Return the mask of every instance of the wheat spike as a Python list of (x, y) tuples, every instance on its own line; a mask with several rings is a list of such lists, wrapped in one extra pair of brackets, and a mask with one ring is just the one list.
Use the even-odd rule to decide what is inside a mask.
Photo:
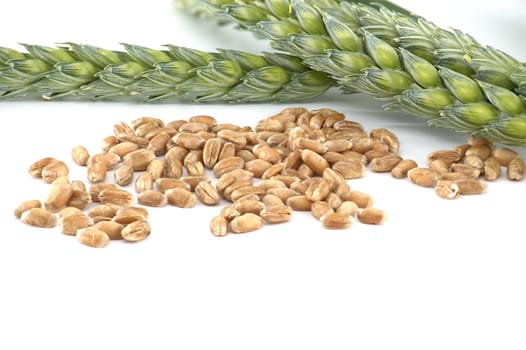
[(321, 95), (334, 84), (325, 74), (306, 68), (298, 58), (279, 53), (266, 53), (260, 56), (234, 50), (221, 50), (211, 53), (175, 46), (167, 46), (167, 50), (156, 50), (135, 45), (123, 44), (125, 51), (112, 51), (88, 45), (69, 43), (63, 46), (49, 47), (34, 45), (24, 45), (28, 52), (24, 53), (8, 48), (0, 48), (0, 97), (5, 98), (11, 97), (41, 95), (47, 100), (67, 96), (95, 99), (104, 99), (122, 96), (135, 96), (150, 101), (172, 97), (202, 101), (220, 101), (233, 103), (308, 99)]
[[(360, 92), (369, 94), (386, 101), (385, 109), (404, 112), (428, 118), (430, 125), (467, 132), (507, 144), (526, 145), (526, 119), (524, 113), (526, 105), (522, 96), (512, 89), (502, 86), (502, 81), (520, 75), (522, 63), (499, 51), (482, 46), (469, 36), (458, 31), (444, 31), (421, 18), (415, 19), (382, 7), (376, 9), (370, 6), (330, 0), (316, 1), (306, 0), (302, 1), (292, 0), (287, 16), (276, 17), (278, 13), (283, 14), (284, 1), (278, 0), (254, 1), (230, 0), (201, 1), (211, 7), (213, 11), (228, 15), (242, 27), (271, 40), (273, 48), (302, 58), (309, 67), (329, 74), (347, 92)], [(493, 63), (498, 66), (504, 60), (516, 67), (513, 74), (481, 74), (481, 62), (486, 61), (485, 67), (490, 67), (491, 57), (500, 58)], [(420, 37), (413, 35), (400, 36), (394, 29), (400, 30), (399, 23), (413, 23), (413, 28), (425, 28)], [(483, 81), (485, 77), (500, 78)], [(440, 46), (449, 42), (450, 47)]]

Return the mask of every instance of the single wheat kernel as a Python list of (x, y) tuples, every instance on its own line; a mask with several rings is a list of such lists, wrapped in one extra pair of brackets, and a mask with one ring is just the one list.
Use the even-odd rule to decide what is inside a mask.
[(217, 125), (217, 121), (214, 117), (207, 115), (196, 115), (191, 117), (187, 120), (190, 122), (196, 122), (204, 124), (206, 124), (208, 129), (213, 127)]
[(323, 145), (327, 151), (322, 153), (330, 152), (339, 153), (351, 150), (353, 146), (353, 142), (351, 140), (345, 139), (338, 139), (334, 140), (329, 140), (324, 143), (323, 144)]
[(225, 236), (228, 232), (228, 222), (223, 216), (219, 215), (217, 215), (212, 218), (209, 225), (210, 231), (213, 235), (217, 237), (221, 237)]
[(149, 140), (160, 132), (161, 129), (158, 124), (157, 124), (153, 122), (147, 122), (142, 124), (135, 128), (134, 129), (135, 135), (139, 137), (142, 137)]
[(130, 153), (139, 149), (140, 148), (137, 144), (130, 142), (121, 142), (123, 143), (118, 143), (111, 147), (108, 151), (108, 152), (113, 153), (118, 155), (121, 159), (129, 153)]
[(164, 193), (151, 189), (138, 193), (137, 198), (138, 202), (143, 205), (151, 207), (161, 207), (165, 205), (166, 205), (167, 201), (166, 195)]
[(432, 152), (427, 155), (427, 163), (430, 164), (432, 160), (440, 159), (447, 163), (449, 167), (452, 164), (460, 161), (462, 157), (461, 156), (457, 151), (451, 150), (438, 150)]
[(164, 156), (165, 161), (176, 160), (182, 162), (188, 154), (189, 150), (181, 146), (175, 145), (168, 149), (165, 155)]
[(266, 194), (266, 189), (261, 187), (252, 185), (250, 185), (246, 186), (240, 187), (234, 190), (230, 195), (230, 200), (235, 201), (245, 196), (253, 194), (258, 196), (260, 198)]
[(470, 154), (471, 155), (467, 155), (462, 159), (462, 163), (465, 164), (469, 165), (477, 169), (481, 169), (481, 173), (484, 168), (484, 160), (480, 157), (476, 155)]
[(409, 171), (410, 170), (414, 168), (418, 167), (418, 165), (414, 160), (410, 159), (404, 159), (399, 162), (391, 171), (392, 178), (393, 177), (399, 179), (406, 178)]
[(243, 159), (239, 157), (235, 156), (231, 157), (229, 157), (221, 160), (217, 162), (215, 166), (213, 168), (213, 174), (214, 174), (216, 178), (218, 178), (227, 173), (229, 173), (236, 169), (241, 169), (244, 167), (245, 163)]
[(123, 162), (132, 166), (135, 171), (144, 171), (147, 167), (156, 157), (154, 152), (150, 150), (140, 148), (127, 154), (123, 158)]
[(220, 152), (219, 155), (218, 162), (227, 158), (233, 157), (235, 156), (238, 149), (236, 147), (233, 143), (229, 142), (225, 142), (222, 147)]
[(368, 151), (372, 149), (373, 145), (376, 141), (369, 137), (365, 136), (366, 137), (362, 137), (353, 139), (353, 146), (352, 150), (359, 153), (364, 154)]
[(135, 136), (135, 133), (133, 129), (127, 123), (123, 122), (119, 122), (113, 125), (113, 132), (116, 137), (119, 138), (123, 136)]
[(273, 165), (273, 164), (263, 159), (255, 159), (245, 163), (244, 168), (245, 169), (249, 171), (253, 174), (255, 178), (262, 178), (265, 172), (270, 169)]
[(167, 144), (170, 140), (172, 136), (167, 132), (166, 131), (162, 131), (150, 139), (148, 146), (145, 148), (148, 150), (153, 151), (156, 156), (160, 156), (165, 154), (167, 150)]
[(114, 179), (117, 184), (121, 186), (126, 186), (132, 183), (133, 182), (134, 170), (132, 166), (128, 164), (124, 163), (123, 162), (114, 172)]
[(120, 142), (118, 138), (114, 135), (110, 135), (102, 139), (100, 146), (101, 150), (104, 152), (109, 152), (109, 151), (112, 147), (116, 145)]
[(143, 207), (133, 206), (130, 206), (126, 207), (122, 207), (118, 208), (115, 214), (115, 215), (126, 216), (132, 215), (140, 217), (145, 220), (147, 220), (149, 214), (147, 209)]
[(446, 180), (441, 179), (437, 183), (435, 187), (435, 192), (439, 197), (450, 200), (458, 198), (460, 194), (460, 190), (459, 187), (456, 182), (450, 180)]
[(153, 180), (155, 180), (163, 177), (165, 173), (166, 163), (164, 159), (154, 159), (147, 167), (146, 171), (151, 175)]
[(204, 176), (205, 174), (205, 168), (202, 162), (200, 161), (196, 161), (198, 162), (188, 163), (185, 165), (187, 172), (188, 175), (193, 176)]
[(250, 199), (240, 200), (233, 202), (233, 208), (241, 215), (248, 213), (252, 213), (258, 215), (260, 215), (261, 211), (264, 209), (265, 205), (259, 199)]
[(462, 173), (474, 179), (476, 179), (480, 177), (482, 169), (468, 164), (457, 163), (453, 163), (450, 167), (449, 171), (453, 173)]
[(172, 141), (177, 145), (181, 146), (189, 150), (194, 150), (203, 148), (206, 141), (204, 138), (196, 134), (185, 132), (178, 132), (173, 138), (172, 136)]
[(71, 155), (72, 159), (75, 163), (76, 164), (80, 166), (86, 166), (90, 157), (90, 155), (86, 147), (79, 145), (76, 146), (71, 149)]
[(94, 226), (95, 228), (104, 232), (107, 234), (110, 240), (118, 240), (122, 239), (122, 235), (121, 233), (124, 227), (124, 225), (117, 222), (111, 221), (103, 221), (96, 223)]
[(486, 160), (488, 158), (492, 155), (493, 149), (492, 145), (488, 144), (475, 144), (466, 150), (465, 157), (468, 156), (476, 156), (482, 159), (482, 160)]
[(107, 217), (111, 218), (115, 216), (117, 211), (120, 207), (115, 205), (105, 204), (100, 204), (94, 206), (88, 210), (87, 215), (92, 218), (99, 217)]
[(398, 137), (392, 132), (387, 129), (383, 128), (378, 128), (380, 129), (374, 129), (370, 131), (370, 136), (371, 138), (379, 141), (385, 144), (389, 147), (389, 151), (393, 153), (397, 153), (398, 152), (400, 147), (400, 143)]
[(459, 172), (453, 173), (454, 172), (449, 172), (440, 175), (440, 180), (445, 180), (454, 181), (466, 179), (472, 179), (473, 177), (467, 174)]
[(271, 194), (265, 194), (267, 195), (263, 196), (261, 200), (262, 202), (265, 206), (284, 205), (284, 203), (278, 196)]
[(30, 209), (35, 208), (42, 208), (42, 204), (40, 200), (29, 200), (22, 202), (15, 208), (14, 213), (15, 217), (20, 218), (23, 212)]
[(334, 211), (331, 205), (325, 201), (317, 201), (312, 203), (310, 210), (312, 215), (317, 219), (319, 219), (323, 216), (329, 213), (333, 213)]
[(154, 187), (159, 191), (164, 193), (165, 192), (170, 189), (175, 188), (183, 188), (189, 191), (191, 190), (191, 186), (186, 182), (183, 181), (183, 180), (171, 178), (160, 178), (156, 180), (155, 179)]
[(42, 177), (43, 181), (49, 184), (56, 180), (56, 179), (60, 177), (64, 177), (68, 176), (69, 172), (69, 168), (67, 166), (63, 161), (55, 160), (48, 164), (42, 168)]
[(99, 162), (92, 162), (87, 168), (87, 176), (88, 180), (92, 183), (100, 183), (104, 181), (105, 181), (107, 174), (108, 169), (105, 163), (101, 161)]
[(336, 208), (336, 212), (345, 215), (355, 216), (358, 213), (359, 209), (358, 205), (355, 202), (351, 201), (344, 201)]
[(289, 206), (283, 205), (277, 205), (265, 206), (261, 212), (260, 215), (266, 223), (270, 224), (274, 224), (287, 222), (291, 220), (292, 214), (292, 210)]
[(103, 231), (94, 227), (88, 227), (80, 229), (76, 232), (76, 237), (80, 243), (90, 247), (99, 248), (107, 246), (110, 240), (107, 234)]
[(328, 161), (322, 156), (317, 153), (313, 151), (308, 149), (301, 150), (301, 157), (304, 163), (318, 175), (322, 175), (324, 170), (330, 166)]
[(62, 217), (59, 220), (58, 224), (60, 229), (62, 233), (69, 235), (76, 235), (77, 230), (88, 227), (93, 225), (93, 219), (83, 214), (79, 214), (77, 215), (73, 215)]
[(167, 198), (167, 202), (171, 205), (181, 208), (189, 208), (195, 206), (197, 202), (197, 198), (196, 195), (185, 189), (181, 188), (174, 188), (166, 191), (165, 193)]
[(484, 163), (484, 167), (483, 172), (485, 180), (492, 181), (498, 179), (501, 175), (501, 164), (499, 160), (495, 157), (494, 156), (490, 156)]
[(342, 201), (351, 201), (355, 202), (358, 206), (360, 208), (367, 208), (372, 206), (374, 202), (372, 196), (368, 194), (357, 190), (352, 190), (340, 196)]
[(154, 180), (152, 176), (149, 172), (145, 171), (141, 173), (140, 173), (135, 182), (135, 192), (140, 193), (148, 190), (152, 190), (154, 185)]
[(164, 122), (160, 119), (152, 117), (141, 117), (131, 121), (131, 126), (133, 130), (137, 133), (139, 131), (137, 131), (139, 127), (146, 124), (153, 125), (158, 128), (162, 128), (165, 126)]
[(61, 181), (59, 177), (58, 179), (51, 184), (49, 188), (48, 194), (44, 202), (44, 205), (46, 209), (53, 212), (57, 212), (66, 206), (72, 195), (72, 189), (70, 183)]
[(402, 159), (401, 157), (393, 154), (389, 155), (388, 155), (381, 157), (372, 159), (371, 163), (370, 164), (370, 169), (375, 172), (391, 172), (392, 170)]
[(366, 158), (368, 163), (372, 161), (374, 159), (383, 157), (388, 156), (394, 155), (393, 153), (388, 151), (389, 150), (379, 150), (371, 149), (364, 154)]
[(286, 201), (286, 204), (296, 211), (310, 211), (313, 201), (308, 199), (309, 198), (305, 195), (297, 195), (289, 197)]
[(502, 166), (507, 167), (512, 159), (519, 158), (519, 154), (515, 151), (511, 149), (506, 147), (501, 147), (503, 148), (496, 148), (493, 152), (493, 156), (499, 160)]
[(92, 165), (96, 163), (103, 163), (106, 167), (107, 170), (113, 170), (121, 161), (121, 157), (118, 155), (114, 153), (100, 153), (94, 155), (90, 157), (87, 164), (88, 166)]
[(45, 209), (41, 208), (32, 208), (27, 210), (23, 211), (20, 217), (21, 222), (28, 225), (41, 228), (49, 228), (55, 226), (57, 221), (57, 218), (55, 214)]
[(334, 212), (329, 212), (320, 217), (321, 222), (325, 228), (333, 230), (344, 229), (350, 228), (352, 225), (352, 216)]
[(245, 163), (250, 161), (256, 159), (256, 156), (249, 150), (246, 149), (236, 150), (235, 156), (237, 156), (241, 158), (245, 161)]
[(448, 162), (443, 159), (434, 159), (429, 162), (429, 167), (437, 172), (439, 176), (448, 172), (449, 172), (449, 167)]
[(151, 231), (151, 227), (148, 221), (144, 220), (138, 220), (140, 221), (135, 221), (128, 224), (122, 229), (121, 234), (124, 240), (131, 242), (136, 242), (141, 241), (145, 239), (150, 235)]
[(166, 159), (165, 157), (165, 169), (164, 176), (167, 178), (178, 179), (182, 177), (183, 175), (183, 162), (177, 159)]
[(309, 184), (305, 192), (305, 196), (312, 202), (324, 200), (330, 193), (331, 189), (329, 182), (323, 178), (318, 178), (318, 181), (312, 182)]
[(515, 158), (511, 160), (510, 161), (506, 170), (507, 178), (510, 180), (515, 181), (519, 181), (523, 180), (526, 174), (526, 165), (523, 159), (521, 158)]
[(83, 215), (84, 213), (82, 210), (76, 207), (74, 207), (68, 206), (59, 211), (59, 219), (61, 219), (70, 216), (79, 215)]
[(481, 194), (485, 192), (487, 188), (487, 184), (485, 181), (477, 179), (462, 179), (464, 180), (459, 180), (455, 181), (455, 182), (459, 189), (459, 191), (461, 195), (476, 195)]
[(386, 216), (385, 212), (379, 209), (375, 208), (367, 208), (360, 210), (357, 215), (358, 220), (362, 223), (366, 224), (375, 225), (379, 225), (384, 223), (387, 217)]
[(91, 196), (83, 182), (79, 180), (72, 180), (71, 183), (71, 188), (72, 192), (70, 198), (66, 204), (66, 206), (75, 207), (81, 209), (86, 208), (92, 201)]
[(292, 146), (293, 151), (294, 150), (301, 150), (308, 149), (316, 153), (321, 154), (322, 154), (328, 151), (328, 147), (322, 143), (316, 140), (313, 140), (306, 137), (299, 137), (295, 139), (294, 140)]
[(240, 214), (234, 207), (233, 205), (229, 205), (224, 207), (221, 209), (221, 216), (225, 218), (228, 222), (232, 221), (235, 217), (239, 216)]
[(340, 196), (333, 192), (331, 192), (325, 199), (329, 204), (334, 209), (338, 208), (341, 204), (342, 202), (342, 200)]
[(219, 160), (219, 155), (221, 151), (224, 142), (222, 139), (215, 137), (217, 138), (212, 138), (207, 140), (204, 145), (203, 150), (203, 163), (207, 169), (212, 169)]
[(206, 205), (217, 205), (220, 201), (220, 196), (217, 190), (210, 182), (206, 181), (201, 181), (195, 188), (195, 193), (200, 202)]
[(332, 169), (337, 172), (341, 174), (345, 179), (353, 179), (364, 178), (366, 171), (366, 166), (362, 163), (358, 161), (338, 161), (332, 165)]
[(126, 190), (118, 189), (109, 189), (101, 191), (98, 196), (101, 203), (106, 204), (112, 204), (120, 206), (128, 206), (132, 204), (134, 198), (132, 194)]
[(414, 168), (408, 171), (408, 177), (411, 182), (419, 186), (426, 187), (434, 187), (439, 179), (439, 174), (434, 169), (428, 168)]
[(245, 233), (255, 231), (261, 228), (263, 224), (263, 219), (259, 216), (255, 214), (251, 213), (247, 213), (236, 217), (230, 222), (230, 230), (235, 233)]
[(269, 146), (263, 144), (259, 144), (255, 146), (254, 146), (252, 150), (255, 155), (260, 159), (262, 159), (272, 164), (275, 164), (281, 161), (282, 158), (280, 153), (275, 149)]

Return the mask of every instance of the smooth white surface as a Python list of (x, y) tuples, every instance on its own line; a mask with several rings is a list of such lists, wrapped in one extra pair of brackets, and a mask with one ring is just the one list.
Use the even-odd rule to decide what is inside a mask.
[[(112, 102), (89, 103), (11, 101), (0, 103), (3, 135), (0, 139), (2, 156), (0, 218), (0, 349), (415, 349), (525, 349), (526, 310), (524, 202), (526, 184), (501, 180), (490, 184), (487, 194), (450, 202), (439, 199), (433, 192), (383, 175), (368, 174), (365, 179), (351, 182), (352, 187), (374, 195), (377, 205), (389, 214), (388, 222), (377, 228), (356, 223), (349, 231), (326, 231), (308, 214), (295, 213), (291, 223), (266, 228), (255, 233), (215, 238), (208, 231), (209, 219), (219, 211), (219, 207), (185, 210), (168, 207), (150, 210), (153, 233), (146, 241), (134, 245), (115, 242), (100, 250), (85, 247), (54, 229), (40, 230), (24, 226), (11, 213), (20, 200), (44, 197), (48, 187), (25, 172), (30, 163), (47, 155), (69, 161), (73, 179), (85, 179), (85, 169), (74, 166), (69, 157), (70, 148), (79, 143), (97, 153), (100, 140), (111, 133), (113, 124), (147, 115), (169, 120), (189, 117), (196, 114), (211, 114), (221, 121), (253, 126), (256, 121), (289, 106), (289, 104), (205, 105), (175, 103), (143, 104)], [(256, 51), (269, 49), (264, 42), (255, 41), (250, 34), (197, 21), (174, 12), (170, 0), (138, 2), (92, 0), (80, 3), (52, 0), (3, 3), (0, 45), (15, 48), (19, 42), (51, 45), (56, 42), (72, 41), (119, 49), (119, 41), (156, 47), (169, 43), (207, 50), (224, 47)], [(526, 50), (523, 44), (525, 8), (521, 0), (429, 2), (397, 1), (438, 24), (462, 29), (484, 43), (490, 44), (525, 60)], [(309, 108), (329, 107), (344, 112), (348, 118), (362, 123), (367, 129), (386, 127), (397, 133), (402, 142), (401, 155), (423, 163), (428, 152), (465, 143), (465, 135), (429, 128), (415, 117), (383, 112), (379, 103), (365, 96), (343, 96), (335, 91), (312, 102), (297, 104)]]

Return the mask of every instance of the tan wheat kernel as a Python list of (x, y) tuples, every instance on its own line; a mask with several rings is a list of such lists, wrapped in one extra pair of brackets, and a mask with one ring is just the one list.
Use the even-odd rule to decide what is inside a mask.
[(136, 242), (141, 241), (145, 239), (150, 235), (151, 231), (151, 227), (148, 221), (144, 220), (138, 220), (140, 221), (135, 221), (127, 225), (122, 229), (121, 234), (123, 238), (127, 241), (132, 242)]
[(375, 225), (379, 225), (384, 223), (386, 219), (386, 215), (385, 212), (379, 209), (375, 208), (367, 208), (360, 210), (357, 215), (358, 220), (362, 223), (366, 224)]
[(87, 228), (80, 229), (76, 232), (76, 236), (79, 242), (87, 246), (97, 248), (105, 247), (109, 242), (110, 240), (107, 234), (103, 231), (94, 227), (89, 227)]
[(255, 214), (251, 213), (247, 213), (236, 217), (230, 222), (230, 229), (235, 233), (245, 233), (255, 231), (261, 228), (263, 224), (263, 219), (259, 216)]
[(20, 218), (23, 223), (31, 226), (43, 228), (49, 228), (55, 226), (57, 222), (57, 218), (55, 214), (45, 209), (41, 208), (33, 208), (26, 210), (21, 214)]
[(215, 236), (220, 237), (225, 236), (228, 232), (228, 222), (223, 216), (219, 215), (217, 215), (211, 219), (210, 225), (209, 225), (211, 233)]

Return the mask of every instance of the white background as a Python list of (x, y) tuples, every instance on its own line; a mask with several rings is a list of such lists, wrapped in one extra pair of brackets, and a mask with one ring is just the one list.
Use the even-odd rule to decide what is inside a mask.
[[(168, 121), (208, 113), (220, 121), (249, 125), (291, 104), (199, 105), (190, 103), (50, 102), (20, 100), (0, 102), (2, 126), (1, 148), (0, 251), (0, 349), (449, 349), (526, 349), (526, 238), (524, 214), (525, 183), (511, 183), (503, 179), (490, 184), (486, 195), (444, 202), (431, 191), (411, 185), (406, 181), (368, 173), (365, 179), (351, 182), (352, 187), (374, 195), (376, 205), (389, 213), (389, 220), (380, 228), (356, 224), (347, 231), (326, 231), (308, 214), (295, 213), (292, 222), (248, 234), (214, 238), (208, 231), (209, 220), (220, 209), (201, 206), (188, 210), (169, 207), (150, 210), (153, 232), (146, 241), (136, 244), (113, 242), (104, 249), (90, 249), (54, 229), (42, 230), (27, 227), (14, 219), (13, 210), (22, 199), (44, 198), (47, 187), (27, 174), (28, 165), (47, 155), (66, 160), (71, 166), (73, 179), (85, 179), (85, 169), (73, 166), (68, 152), (79, 143), (98, 153), (100, 140), (111, 133), (113, 124), (147, 115)], [(122, 41), (157, 48), (169, 43), (207, 50), (223, 47), (256, 52), (269, 49), (266, 42), (256, 41), (250, 34), (192, 19), (174, 10), (170, 0), (137, 1), (95, 0), (79, 3), (59, 0), (27, 1), (3, 3), (0, 45), (20, 49), (19, 42), (45, 45), (70, 41), (117, 49)], [(525, 9), (522, 0), (429, 2), (401, 0), (397, 2), (442, 26), (453, 26), (524, 60)], [(386, 127), (397, 133), (402, 142), (401, 155), (423, 163), (428, 152), (465, 143), (466, 135), (431, 128), (415, 117), (383, 112), (380, 103), (362, 95), (344, 96), (335, 91), (313, 101), (292, 104), (309, 108), (329, 107), (341, 111), (367, 128)]]

